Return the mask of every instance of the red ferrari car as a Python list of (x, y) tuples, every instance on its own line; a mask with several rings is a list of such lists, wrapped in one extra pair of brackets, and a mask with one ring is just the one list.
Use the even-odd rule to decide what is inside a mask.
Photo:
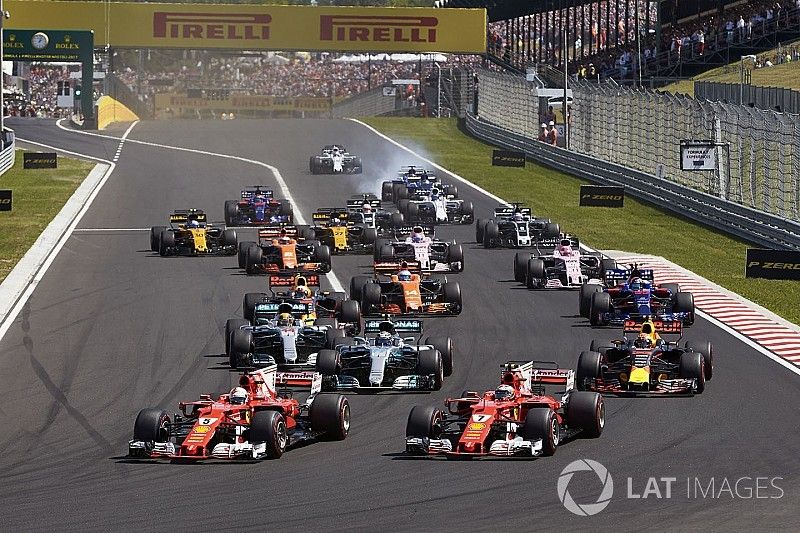
[(319, 394), (321, 378), (314, 380), (308, 401), (302, 404), (289, 395), (281, 395), (276, 388), (276, 365), (241, 375), (239, 386), (215, 399), (209, 394), (201, 395), (199, 400), (179, 403), (181, 413), (173, 415), (154, 407), (140, 410), (135, 422), (133, 440), (129, 441), (129, 457), (141, 459), (198, 460), (211, 459), (246, 459), (279, 458), (290, 446), (319, 437), (340, 441), (348, 436), (350, 425), (350, 410), (348, 400), (342, 395)]
[[(553, 455), (559, 444), (580, 434), (592, 438), (601, 435), (605, 422), (604, 401), (597, 392), (574, 391), (574, 371), (559, 369), (555, 363), (511, 361), (501, 366), (501, 379), (498, 388), (481, 394), (465, 391), (460, 398), (445, 399), (446, 412), (434, 407), (415, 406), (409, 414), (406, 431), (406, 452), (413, 455), (444, 455), (450, 458), (469, 458), (483, 456), (523, 456), (532, 457)], [(545, 385), (565, 385), (566, 391), (561, 400), (545, 394)]]

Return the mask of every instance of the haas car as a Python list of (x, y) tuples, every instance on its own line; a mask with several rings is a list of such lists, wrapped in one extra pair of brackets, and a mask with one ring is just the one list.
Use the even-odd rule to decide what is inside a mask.
[(397, 271), (398, 263), (375, 263), (376, 277), (356, 276), (351, 279), (350, 290), (350, 298), (361, 302), (362, 316), (396, 315), (411, 316), (451, 316), (460, 315), (462, 308), (462, 299), (460, 287), (457, 282), (433, 278), (422, 278), (420, 264), (409, 262), (400, 264), (401, 271)]
[[(683, 325), (681, 321), (643, 320), (626, 320), (623, 327), (623, 338), (603, 343), (593, 341), (589, 351), (582, 352), (579, 357), (576, 374), (576, 384), (578, 389), (625, 395), (701, 394), (704, 390), (706, 382), (713, 377), (713, 356), (711, 343), (707, 341), (697, 342), (680, 342)], [(676, 340), (661, 338), (672, 335)]]
[(399, 271), (402, 263), (419, 263), (423, 273), (440, 272), (462, 272), (464, 268), (464, 256), (462, 246), (454, 241), (450, 243), (436, 240), (433, 227), (413, 226), (415, 227), (396, 228), (395, 234), (403, 238), (397, 241), (385, 240), (379, 240), (375, 247), (374, 255), (375, 263), (380, 266), (397, 265), (389, 268)]
[(133, 439), (129, 443), (129, 457), (136, 459), (166, 459), (174, 461), (194, 461), (212, 459), (235, 459), (250, 460), (266, 458), (279, 458), (289, 447), (318, 438), (342, 440), (348, 436), (350, 425), (350, 410), (348, 400), (342, 395), (318, 394), (320, 382), (317, 378), (307, 402), (301, 403), (289, 394), (279, 392), (276, 387), (276, 367), (272, 367), (241, 375), (238, 387), (214, 399), (210, 394), (202, 394), (199, 400), (179, 403), (180, 413), (172, 414), (157, 408), (148, 408), (140, 411), (135, 419)]
[(579, 313), (589, 319), (592, 326), (618, 325), (629, 319), (646, 316), (668, 321), (679, 320), (686, 326), (693, 324), (695, 319), (694, 296), (689, 292), (681, 292), (678, 283), (655, 284), (652, 269), (640, 269), (634, 265), (629, 269), (611, 268), (603, 272), (605, 285), (595, 284), (586, 284), (581, 287), (579, 297)]
[(501, 206), (495, 208), (493, 218), (486, 220), (477, 219), (476, 228), (476, 241), (486, 248), (504, 247), (509, 248), (525, 248), (533, 246), (540, 240), (554, 239), (560, 237), (560, 226), (556, 223), (552, 223), (549, 219), (533, 217), (530, 208), (524, 207), (514, 203), (511, 207)]
[(239, 267), (244, 269), (248, 274), (271, 273), (326, 273), (331, 271), (331, 251), (329, 247), (316, 241), (298, 237), (298, 228), (294, 226), (272, 226), (258, 230), (259, 242), (244, 242), (239, 244), (238, 255)]
[(388, 319), (365, 321), (364, 337), (348, 338), (334, 349), (320, 350), (316, 360), (316, 369), (322, 376), (323, 390), (382, 391), (428, 391), (441, 389), (444, 377), (452, 374), (453, 358), (453, 343), (449, 337), (428, 337), (422, 343), (418, 337), (402, 337), (402, 333), (422, 334), (422, 320), (402, 318), (393, 321)]
[(399, 204), (400, 200), (417, 199), (423, 196), (428, 196), (433, 188), (438, 188), (443, 195), (453, 198), (458, 198), (458, 190), (455, 185), (443, 184), (432, 171), (413, 166), (401, 167), (396, 179), (382, 182), (382, 200)]
[(616, 268), (612, 260), (603, 259), (602, 255), (598, 252), (584, 252), (580, 250), (578, 238), (568, 235), (564, 235), (559, 238), (544, 240), (536, 243), (536, 253), (516, 253), (514, 259), (514, 277), (516, 281), (523, 283), (530, 289), (569, 289), (578, 288), (585, 284), (600, 284), (605, 267)]
[(240, 200), (227, 200), (224, 205), (225, 223), (229, 226), (254, 226), (272, 224), (291, 224), (293, 220), (293, 211), (291, 203), (287, 200), (274, 199), (272, 190), (262, 185), (256, 185), (242, 189)]
[(313, 370), (317, 354), (320, 349), (334, 347), (347, 333), (354, 334), (360, 332), (360, 314), (358, 302), (345, 299), (343, 293), (312, 292), (310, 287), (318, 285), (318, 277), (312, 275), (305, 277), (299, 276), (295, 279), (271, 275), (271, 288), (277, 286), (293, 286), (293, 290), (287, 292), (257, 293), (247, 293), (243, 300), (244, 319), (229, 319), (225, 325), (226, 350), (231, 368), (246, 367), (257, 367), (277, 363), (280, 370)]
[(335, 145), (326, 145), (322, 150), (320, 155), (311, 156), (309, 165), (311, 174), (361, 174), (363, 170), (361, 158), (350, 154), (347, 151), (343, 146)]
[(353, 195), (347, 202), (348, 220), (355, 225), (361, 225), (365, 227), (375, 228), (379, 237), (392, 237), (396, 228), (404, 227), (405, 221), (402, 213), (395, 211), (391, 211), (381, 208), (382, 202), (376, 195), (367, 193), (363, 194)]
[[(469, 458), (485, 456), (513, 456), (532, 457), (553, 455), (560, 444), (580, 434), (592, 438), (600, 436), (605, 424), (605, 412), (603, 399), (599, 393), (573, 390), (574, 374), (572, 370), (558, 369), (555, 363), (511, 361), (501, 366), (500, 386), (483, 394), (465, 391), (460, 398), (448, 398), (445, 402), (445, 411), (435, 407), (415, 406), (408, 416), (406, 430), (406, 453), (413, 455), (442, 455), (452, 458)], [(566, 389), (559, 399), (545, 393), (545, 385), (563, 385)]]
[(150, 236), (151, 251), (158, 253), (162, 256), (181, 255), (187, 256), (206, 255), (235, 255), (237, 248), (237, 237), (236, 230), (215, 226), (207, 222), (207, 216), (202, 210), (196, 209), (187, 210), (175, 210), (170, 216), (170, 227), (157, 226), (151, 227)]
[(398, 208), (408, 223), (435, 224), (472, 224), (474, 220), (474, 208), (472, 202), (455, 198), (451, 195), (444, 194), (437, 186), (424, 193), (419, 192), (407, 199), (399, 199)]

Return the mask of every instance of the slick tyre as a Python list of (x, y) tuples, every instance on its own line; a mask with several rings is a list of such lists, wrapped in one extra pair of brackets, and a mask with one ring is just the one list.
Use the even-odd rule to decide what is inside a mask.
[(254, 245), (256, 246), (251, 246), (247, 249), (245, 265), (245, 270), (248, 275), (253, 275), (258, 274), (261, 270), (260, 268), (263, 263), (263, 251), (260, 246)]
[(572, 428), (578, 428), (582, 430), (584, 436), (591, 438), (599, 437), (602, 433), (605, 423), (605, 412), (604, 401), (601, 395), (595, 392), (577, 391), (570, 392), (567, 408), (567, 424)]
[(246, 293), (243, 298), (243, 318), (249, 322), (254, 321), (255, 306), (260, 302), (266, 297), (266, 293)]
[(246, 320), (240, 319), (228, 319), (226, 323), (225, 332), (225, 354), (230, 356), (231, 352), (231, 342), (233, 333), (238, 330), (243, 326), (246, 326), (250, 324), (250, 322)]
[(706, 378), (705, 379), (704, 362), (703, 357), (701, 353), (692, 351), (687, 351), (681, 354), (679, 365), (679, 373), (681, 378), (695, 380), (695, 385), (694, 392), (701, 395), (704, 390)]
[(339, 320), (344, 323), (349, 324), (357, 324), (360, 322), (361, 312), (359, 301), (348, 299), (342, 301), (339, 316)]
[(444, 373), (445, 378), (453, 374), (453, 356), (454, 354), (453, 343), (450, 337), (427, 337), (422, 344), (433, 346), (441, 355)]
[(457, 315), (461, 313), (463, 307), (462, 302), (462, 295), (459, 283), (454, 281), (451, 281), (442, 283), (442, 290), (444, 302), (451, 305), (452, 313)]
[(522, 436), (527, 440), (532, 441), (541, 439), (542, 443), (542, 456), (551, 456), (555, 453), (560, 441), (560, 427), (555, 413), (548, 407), (542, 408), (532, 408), (528, 410), (524, 423), (521, 429)]
[(345, 396), (337, 394), (320, 394), (315, 397), (310, 407), (310, 411), (311, 425), (313, 430), (322, 432), (322, 437), (327, 440), (343, 440), (348, 436), (350, 428), (350, 408), (348, 400)]
[(267, 458), (274, 459), (280, 458), (287, 448), (289, 440), (286, 421), (284, 417), (280, 412), (272, 410), (265, 410), (263, 411), (256, 411), (253, 415), (250, 428), (250, 441), (254, 443), (262, 443), (266, 444), (266, 448), (265, 453)]
[(231, 336), (230, 347), (229, 361), (231, 368), (237, 368), (246, 362), (246, 360), (252, 350), (253, 339), (251, 331), (238, 329), (240, 330), (234, 330)]
[(326, 345), (327, 349), (334, 349), (338, 344), (339, 340), (345, 337), (344, 332), (340, 329), (330, 328), (325, 331)]
[(441, 354), (435, 349), (424, 348), (419, 350), (419, 358), (417, 366), (417, 374), (425, 376), (433, 376), (433, 382), (431, 386), (431, 390), (440, 390), (442, 386), (444, 377), (444, 371)]
[(524, 283), (526, 275), (528, 261), (532, 254), (527, 253), (516, 252), (514, 258), (514, 267), (513, 269), (515, 282)]
[(247, 241), (243, 242), (239, 242), (237, 248), (237, 255), (238, 265), (240, 269), (246, 269), (247, 263), (246, 264), (248, 250), (251, 246), (255, 247), (257, 243), (250, 241), (250, 242)]
[(580, 391), (590, 390), (591, 386), (595, 379), (601, 377), (601, 367), (602, 357), (600, 353), (595, 351), (582, 351), (578, 360), (575, 376), (575, 386)]
[(584, 318), (589, 318), (590, 314), (590, 306), (593, 293), (602, 292), (602, 286), (595, 284), (583, 284), (580, 289), (579, 296), (579, 315)]
[(364, 286), (370, 283), (372, 279), (370, 276), (355, 276), (351, 279), (349, 291), (349, 295), (350, 299), (359, 302), (362, 300)]
[(233, 226), (237, 225), (239, 218), (239, 213), (238, 202), (235, 200), (229, 200), (225, 201), (224, 208), (224, 218), (226, 226)]
[(606, 322), (604, 315), (611, 310), (611, 305), (610, 294), (603, 292), (597, 292), (592, 295), (590, 303), (589, 317), (591, 326), (595, 327), (604, 326)]
[(406, 437), (410, 438), (435, 439), (440, 437), (442, 419), (443, 419), (442, 411), (432, 406), (414, 406), (410, 412), (407, 420), (406, 429)]
[(485, 228), (487, 221), (483, 220), (479, 218), (476, 222), (475, 231), (476, 241), (479, 245), (483, 243), (483, 237)]
[(159, 253), (162, 257), (171, 255), (176, 246), (176, 242), (175, 233), (168, 230), (166, 230), (161, 232), (159, 240)]
[(334, 376), (340, 374), (341, 367), (339, 355), (337, 351), (330, 349), (323, 349), (318, 352), (316, 363), (316, 371), (325, 376)]
[(543, 288), (546, 282), (546, 277), (545, 266), (543, 260), (538, 258), (533, 258), (528, 260), (526, 267), (525, 285), (529, 289)]
[(499, 229), (498, 225), (494, 222), (490, 220), (486, 224), (483, 234), (483, 244), (484, 248), (492, 248), (496, 247), (499, 236)]
[(695, 320), (695, 308), (693, 294), (689, 292), (678, 292), (675, 296), (673, 310), (677, 312), (687, 313), (687, 316), (684, 320), (684, 325), (689, 326), (693, 324)]
[(698, 352), (702, 355), (704, 362), (704, 366), (705, 380), (708, 381), (712, 379), (713, 373), (713, 353), (711, 341), (687, 341), (685, 345), (686, 349), (691, 351)]
[(165, 442), (169, 440), (170, 436), (170, 417), (166, 411), (155, 408), (145, 408), (140, 411), (136, 418), (134, 426), (134, 440), (145, 442)]
[(167, 228), (163, 226), (156, 226), (151, 228), (150, 235), (150, 243), (151, 251), (157, 253), (160, 251), (160, 236), (163, 231)]
[(382, 296), (380, 285), (373, 283), (367, 283), (362, 290), (362, 303), (361, 305), (362, 313), (367, 314), (373, 314), (377, 311), (381, 301), (381, 294)]

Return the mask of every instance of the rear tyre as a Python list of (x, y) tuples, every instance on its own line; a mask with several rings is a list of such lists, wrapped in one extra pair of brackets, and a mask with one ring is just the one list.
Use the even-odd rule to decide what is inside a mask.
[(528, 260), (526, 271), (525, 285), (529, 289), (541, 288), (545, 286), (546, 280), (545, 268), (543, 260), (536, 258)]
[(362, 289), (362, 306), (361, 304), (362, 313), (367, 314), (372, 314), (376, 312), (381, 300), (381, 290), (380, 285), (373, 283), (367, 283)]
[(461, 207), (462, 223), (467, 224), (473, 223), (474, 215), (474, 207), (471, 201), (464, 201)]
[(323, 244), (315, 247), (313, 255), (313, 261), (321, 264), (328, 267), (331, 265), (331, 252), (328, 246)]
[(403, 214), (405, 216), (407, 208), (409, 204), (409, 200), (407, 199), (402, 199), (397, 202), (399, 212)]
[(404, 215), (407, 221), (412, 223), (418, 220), (419, 214), (419, 205), (416, 203), (409, 203), (404, 211)]
[(348, 436), (350, 428), (350, 410), (349, 403), (346, 397), (342, 395), (331, 395), (326, 394), (315, 396), (310, 408), (311, 427), (316, 431), (321, 431), (324, 439), (331, 440), (343, 440)]
[(330, 349), (323, 349), (318, 352), (316, 360), (316, 371), (325, 376), (332, 376), (340, 374), (341, 367), (339, 355), (337, 351)]
[(483, 237), (485, 226), (487, 221), (480, 219), (477, 219), (475, 228), (476, 230), (476, 241), (479, 245), (483, 243)]
[(391, 213), (391, 223), (392, 227), (397, 228), (401, 227), (405, 224), (405, 220), (404, 216), (401, 212)]
[(247, 359), (252, 350), (252, 345), (253, 341), (251, 331), (239, 329), (240, 330), (234, 330), (231, 336), (229, 359), (230, 366), (235, 369), (242, 365)]
[(712, 345), (710, 341), (687, 341), (686, 348), (695, 352), (699, 352), (702, 356), (704, 361), (704, 372), (706, 381), (711, 380), (713, 373), (713, 356)]
[(235, 229), (225, 229), (222, 234), (222, 245), (228, 247), (237, 247), (237, 234)]
[(156, 226), (151, 228), (150, 235), (150, 241), (151, 251), (158, 253), (160, 250), (160, 236), (163, 231), (167, 228), (163, 226)]
[(365, 227), (362, 235), (361, 240), (362, 244), (367, 245), (373, 245), (376, 241), (378, 237), (377, 230), (376, 228), (369, 227)]
[(365, 285), (371, 282), (372, 278), (368, 276), (355, 276), (351, 279), (349, 291), (349, 295), (350, 299), (359, 302), (362, 300), (363, 294), (363, 289)]
[(166, 411), (155, 408), (146, 408), (139, 411), (134, 426), (134, 440), (145, 442), (166, 442), (170, 437), (170, 417)]
[[(442, 411), (432, 406), (414, 406), (410, 412), (407, 420), (406, 433), (406, 438), (435, 439), (440, 437), (442, 420)], [(423, 450), (406, 448), (407, 453), (425, 455)]]
[(381, 199), (385, 202), (389, 202), (393, 201), (393, 191), (392, 182), (383, 182), (382, 185)]
[(605, 314), (611, 311), (611, 305), (610, 294), (603, 292), (598, 292), (591, 295), (589, 317), (591, 326), (597, 327), (606, 325)]
[(225, 332), (225, 354), (230, 356), (231, 350), (231, 339), (234, 331), (240, 330), (242, 326), (246, 326), (250, 324), (247, 320), (239, 319), (228, 319), (226, 323)]
[(433, 346), (441, 355), (444, 373), (445, 378), (452, 375), (453, 367), (453, 344), (450, 337), (427, 337), (422, 344), (424, 344)]
[(589, 318), (591, 299), (594, 293), (602, 292), (602, 286), (595, 284), (583, 284), (580, 289), (579, 298), (579, 313), (581, 317)]
[(448, 245), (447, 252), (447, 261), (451, 263), (460, 262), (462, 267), (458, 270), (463, 272), (464, 262), (463, 249), (461, 245), (456, 243)]
[(684, 324), (688, 326), (693, 324), (695, 320), (695, 310), (693, 294), (688, 292), (678, 292), (674, 297), (673, 311), (687, 313), (687, 316), (684, 320)]
[(238, 202), (235, 200), (229, 200), (225, 201), (224, 208), (224, 218), (226, 226), (233, 226), (238, 224), (239, 217), (239, 213)]
[(496, 241), (499, 237), (499, 226), (491, 220), (487, 222), (483, 232), (483, 242), (484, 248), (491, 248), (496, 247)]
[(293, 207), (289, 200), (285, 199), (281, 201), (279, 209), (279, 215), (284, 217), (288, 217), (288, 220), (291, 221), (293, 217)]
[(601, 268), (601, 276), (604, 276), (605, 272), (618, 269), (617, 262), (613, 259), (601, 259), (600, 270)]
[(243, 318), (249, 322), (253, 322), (254, 318), (255, 306), (260, 302), (266, 297), (266, 293), (246, 293), (243, 299)]
[(326, 343), (326, 347), (329, 349), (333, 349), (336, 347), (339, 340), (345, 337), (344, 332), (340, 329), (334, 328), (330, 328), (325, 331)]
[(171, 255), (174, 251), (176, 244), (176, 240), (174, 232), (167, 230), (161, 232), (159, 240), (159, 253), (162, 257), (165, 256)]
[(280, 458), (286, 449), (288, 445), (289, 440), (286, 421), (282, 413), (272, 410), (265, 410), (263, 411), (256, 411), (253, 415), (250, 427), (250, 436), (249, 440), (254, 443), (266, 443), (266, 448), (265, 453), (268, 458), (273, 459)]
[(601, 377), (601, 367), (602, 357), (600, 353), (596, 351), (591, 350), (581, 352), (578, 361), (575, 376), (575, 386), (580, 391), (590, 390), (594, 379)]
[(524, 423), (521, 429), (522, 437), (530, 441), (542, 440), (542, 456), (551, 456), (555, 453), (560, 440), (560, 428), (556, 414), (548, 407), (543, 408), (532, 408), (528, 410)]
[(431, 386), (431, 390), (440, 390), (443, 383), (444, 371), (441, 354), (435, 349), (425, 348), (419, 350), (419, 357), (417, 367), (417, 374), (425, 376), (433, 376), (433, 382)]
[(549, 239), (556, 238), (560, 236), (560, 225), (557, 223), (546, 223), (543, 229), (542, 237), (545, 239)]
[(680, 291), (680, 287), (678, 283), (665, 283), (658, 286), (661, 288), (666, 289), (670, 291), (672, 297), (675, 297)]
[(601, 436), (605, 423), (605, 411), (604, 402), (602, 396), (595, 392), (574, 391), (570, 393), (567, 408), (567, 424), (572, 428), (580, 428), (584, 433), (584, 435), (590, 438), (595, 438)]
[(462, 309), (462, 294), (458, 282), (444, 282), (442, 285), (443, 299), (445, 303), (451, 304), (453, 313), (456, 314), (460, 314)]
[(260, 268), (263, 264), (263, 251), (261, 247), (257, 245), (251, 246), (247, 249), (245, 264), (245, 269), (247, 274), (252, 275), (258, 274), (260, 272)]
[(316, 318), (314, 321), (314, 326), (323, 327), (327, 327), (335, 329), (339, 328), (338, 327), (338, 320), (335, 318)]
[(348, 299), (342, 301), (339, 316), (339, 320), (344, 323), (353, 324), (359, 324), (361, 312), (359, 301)]
[(695, 379), (695, 387), (694, 392), (700, 394), (704, 391), (706, 378), (705, 379), (704, 363), (703, 356), (698, 352), (688, 351), (681, 354), (679, 369), (680, 377), (686, 379)]
[(250, 241), (250, 242), (244, 241), (246, 242), (239, 242), (237, 248), (237, 255), (238, 265), (240, 269), (245, 269), (246, 267), (247, 252), (250, 246), (257, 246), (254, 242)]

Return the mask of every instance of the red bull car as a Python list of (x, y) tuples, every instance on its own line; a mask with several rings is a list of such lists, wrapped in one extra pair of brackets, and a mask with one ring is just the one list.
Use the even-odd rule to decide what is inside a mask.
[[(605, 423), (605, 412), (603, 399), (599, 393), (573, 390), (574, 374), (572, 370), (559, 369), (555, 363), (511, 361), (501, 366), (500, 386), (482, 394), (465, 391), (460, 398), (448, 398), (445, 402), (445, 411), (435, 407), (416, 406), (410, 411), (406, 428), (406, 453), (413, 455), (442, 455), (451, 458), (469, 458), (485, 456), (517, 456), (532, 457), (553, 455), (560, 444), (581, 434), (591, 438), (601, 436)], [(566, 390), (560, 400), (545, 394), (545, 385), (563, 385)]]
[(134, 426), (134, 437), (129, 443), (129, 457), (136, 459), (166, 459), (176, 461), (194, 461), (212, 459), (248, 459), (277, 458), (294, 445), (321, 437), (336, 440), (347, 438), (350, 426), (350, 410), (348, 400), (342, 395), (319, 395), (321, 379), (312, 386), (312, 395), (302, 404), (289, 394), (281, 394), (276, 387), (276, 366), (241, 375), (238, 387), (215, 398), (208, 394), (201, 395), (199, 400), (179, 403), (181, 413), (172, 415), (158, 408), (143, 409), (138, 413)]

